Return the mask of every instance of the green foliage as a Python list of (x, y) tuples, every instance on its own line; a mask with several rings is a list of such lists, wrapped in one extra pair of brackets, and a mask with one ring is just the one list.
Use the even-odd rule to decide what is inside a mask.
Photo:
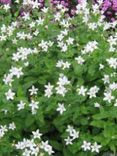
[[(56, 10), (48, 9), (47, 13), (44, 11), (39, 12), (38, 9), (29, 7), (29, 10), (30, 18), (25, 21), (25, 16), (20, 16), (18, 10), (20, 10), (19, 4), (12, 8), (12, 10), (5, 11), (2, 5), (0, 11), (0, 93), (0, 156), (8, 156), (23, 155), (24, 149), (20, 150), (16, 148), (17, 143), (25, 138), (30, 140), (33, 138), (38, 148), (42, 142), (48, 140), (50, 145), (51, 145), (55, 156), (89, 156), (102, 155), (106, 152), (111, 152), (115, 154), (117, 149), (117, 91), (117, 77), (116, 73), (117, 61), (117, 41), (112, 45), (112, 41), (117, 40), (117, 35), (116, 26), (112, 28), (112, 23), (107, 23), (110, 27), (109, 30), (105, 29), (106, 21), (102, 20), (102, 22), (100, 13), (95, 14), (89, 6), (86, 7), (86, 12), (82, 9), (73, 18), (69, 18), (63, 13), (65, 8), (61, 11), (60, 9)], [(66, 140), (67, 137), (71, 137), (68, 131), (68, 126), (72, 126), (77, 134), (75, 139), (71, 140), (71, 144), (67, 145)], [(35, 139), (32, 133), (38, 129), (43, 134), (41, 139), (37, 138)], [(90, 149), (85, 151), (82, 147), (84, 141), (91, 142)], [(49, 155), (48, 151), (39, 148), (38, 156)], [(10, 88), (15, 95), (10, 99), (8, 99), (9, 95), (7, 94)], [(25, 106), (20, 110), (18, 105), (21, 101), (25, 103)], [(31, 94), (30, 90), (32, 86), (37, 89), (36, 93)], [(98, 143), (99, 149), (93, 151), (94, 143)], [(10, 129), (8, 125), (12, 123), (15, 123), (16, 128)], [(63, 113), (58, 107), (59, 104), (64, 104)], [(98, 25), (93, 29), (88, 25), (93, 23)], [(59, 11), (60, 15), (60, 19), (56, 20), (55, 17)], [(62, 91), (56, 87), (64, 87), (63, 94), (59, 92)], [(21, 68), (21, 71), (16, 72), (13, 68), (14, 67), (18, 69)], [(68, 39), (73, 39), (73, 43), (68, 43)], [(104, 77), (109, 75), (109, 83)], [(15, 54), (19, 54), (18, 58), (13, 59)], [(110, 61), (110, 58), (116, 58), (116, 64), (114, 60)], [(81, 86), (85, 89), (84, 94), (82, 93)], [(11, 82), (7, 82), (10, 75)], [(9, 11), (14, 11), (13, 16)], [(2, 39), (2, 36), (6, 36), (6, 39)], [(1, 126), (5, 126), (6, 132)], [(49, 83), (51, 87), (47, 90)], [(97, 88), (92, 91), (93, 87)], [(32, 109), (35, 104), (36, 108)], [(115, 48), (112, 52), (111, 48)], [(87, 15), (87, 10), (90, 13)], [(112, 30), (112, 35), (109, 34)], [(108, 40), (112, 37), (111, 41)], [(65, 45), (67, 48), (65, 51)], [(61, 59), (63, 64), (61, 65)], [(107, 93), (107, 99), (105, 93)]]

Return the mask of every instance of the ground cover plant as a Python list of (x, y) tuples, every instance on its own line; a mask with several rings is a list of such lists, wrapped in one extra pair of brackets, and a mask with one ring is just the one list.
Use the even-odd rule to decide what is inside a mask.
[(50, 2), (39, 1), (26, 0), (21, 3), (17, 0), (13, 2), (9, 1), (1, 1), (0, 12), (0, 156), (47, 156), (51, 155), (60, 156), (93, 156), (116, 155), (117, 151), (117, 28), (117, 21), (110, 22), (100, 9), (103, 5), (103, 1), (98, 1), (98, 3), (89, 3), (85, 1), (81, 3), (77, 4), (74, 16), (68, 16), (68, 8), (63, 5), (59, 4), (54, 8)]

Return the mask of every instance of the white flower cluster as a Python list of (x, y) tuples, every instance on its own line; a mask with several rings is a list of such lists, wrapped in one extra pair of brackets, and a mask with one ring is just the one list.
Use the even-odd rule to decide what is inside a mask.
[(117, 69), (117, 58), (112, 58), (112, 57), (108, 59), (107, 60), (107, 61), (110, 67), (116, 69)]
[(70, 84), (70, 82), (67, 77), (63, 74), (60, 74), (57, 84), (57, 87), (55, 89), (57, 94), (62, 95), (64, 97), (67, 92), (67, 90), (65, 86)]
[[(69, 37), (66, 39), (65, 38), (67, 37), (69, 30), (70, 29), (66, 28), (64, 30), (60, 32), (60, 33), (57, 37), (57, 43), (58, 47), (62, 48), (61, 49), (61, 52), (67, 52), (69, 46), (73, 45), (74, 39), (75, 38)], [(63, 24), (66, 25), (66, 24), (67, 23)], [(69, 26), (68, 25), (68, 27), (69, 27)]]
[(15, 130), (16, 128), (16, 126), (14, 122), (10, 123), (7, 127), (7, 125), (2, 126), (4, 125), (0, 125), (0, 138), (1, 140), (2, 136), (3, 138), (6, 133), (7, 132), (10, 130)]
[(99, 89), (99, 87), (95, 86), (93, 87), (91, 87), (88, 92), (87, 94), (89, 95), (89, 98), (96, 97), (96, 93), (98, 93)]
[(9, 24), (8, 28), (4, 23), (1, 27), (1, 30), (0, 41), (5, 41), (11, 36), (12, 36), (16, 28), (17, 28), (18, 22), (14, 21), (16, 22), (12, 22), (10, 26)]
[(47, 98), (52, 97), (50, 96), (54, 93), (52, 91), (54, 86), (49, 83), (46, 85), (45, 86), (45, 96), (49, 97)]
[(48, 141), (43, 142), (42, 140), (42, 143), (41, 148), (50, 155), (51, 155), (55, 152), (52, 150), (52, 145), (51, 147), (48, 143)]
[(37, 145), (34, 141), (34, 139), (31, 140), (27, 139), (23, 139), (23, 141), (19, 142), (16, 144), (15, 145), (16, 149), (24, 151), (22, 153), (23, 156), (29, 156), (33, 155), (37, 156), (39, 152), (39, 145)]
[(94, 52), (94, 49), (95, 51), (98, 47), (97, 44), (98, 46), (98, 42), (96, 41), (89, 41), (81, 52), (83, 54), (92, 54), (90, 53)]
[(12, 60), (16, 62), (21, 61), (26, 61), (27, 60), (29, 55), (33, 54), (37, 54), (39, 52), (37, 48), (32, 49), (30, 48), (25, 48), (22, 47), (18, 48), (16, 53), (13, 53), (13, 55)]
[(89, 95), (89, 98), (93, 98), (96, 97), (97, 92), (98, 94), (99, 88), (100, 87), (95, 86), (90, 88), (88, 92), (87, 93), (87, 88), (86, 88), (83, 86), (82, 86), (79, 88), (78, 86), (77, 90), (79, 95), (86, 96), (86, 94)]
[(72, 145), (74, 140), (78, 138), (79, 138), (79, 131), (76, 131), (72, 126), (68, 125), (66, 130), (69, 134), (69, 136), (65, 139), (64, 139), (66, 143), (66, 145)]
[(23, 141), (19, 141), (16, 145), (15, 143), (16, 150), (17, 149), (22, 151), (22, 156), (30, 156), (32, 155), (37, 156), (38, 154), (43, 155), (42, 152), (43, 154), (43, 150), (44, 151), (50, 155), (54, 153), (54, 150), (53, 152), (52, 148), (48, 143), (48, 141), (41, 141), (41, 137), (42, 135), (39, 130), (38, 128), (36, 131), (32, 131), (32, 135), (33, 134), (31, 141), (30, 139), (25, 139), (24, 137)]
[(23, 74), (22, 67), (17, 68), (19, 67), (11, 67), (10, 71), (9, 69), (9, 74), (4, 76), (4, 80), (3, 78), (4, 83), (10, 85), (10, 87), (13, 81), (13, 77), (15, 76), (16, 78), (20, 78)]
[[(117, 34), (116, 32), (115, 36), (109, 36), (108, 40), (107, 40), (109, 44), (110, 48), (109, 49), (110, 52), (116, 52), (117, 48), (116, 44), (117, 42)], [(116, 24), (117, 26), (117, 23)]]
[(99, 153), (99, 149), (103, 146), (97, 144), (97, 142), (94, 142), (91, 146), (91, 143), (86, 141), (83, 141), (83, 143), (81, 147), (84, 151), (89, 151), (90, 149), (92, 153), (93, 152)]
[(51, 47), (53, 44), (53, 42), (49, 41), (49, 42), (42, 40), (41, 43), (40, 42), (38, 46), (43, 50), (41, 51), (47, 52), (49, 47)]
[[(115, 95), (117, 88), (117, 84), (115, 80), (116, 79), (117, 59), (114, 54), (113, 56), (110, 55), (116, 53), (109, 53), (108, 57), (106, 57), (104, 61), (100, 59), (99, 66), (99, 73), (101, 73), (102, 81), (103, 89), (98, 87), (94, 79), (94, 84), (87, 84), (86, 87), (84, 82), (82, 85), (78, 85), (77, 90), (72, 90), (72, 82), (72, 78), (70, 79), (67, 75), (70, 70), (74, 70), (73, 64), (77, 61), (77, 66), (79, 66), (83, 69), (88, 61), (88, 58), (100, 50), (100, 42), (96, 39), (92, 39), (83, 45), (78, 44), (81, 43), (76, 40), (77, 34), (71, 37), (71, 30), (73, 30), (72, 23), (75, 18), (64, 18), (63, 14), (67, 9), (61, 5), (57, 5), (58, 11), (54, 16), (54, 22), (56, 21), (61, 28), (60, 31), (56, 35), (53, 40), (46, 38), (41, 39), (41, 25), (47, 30), (51, 28), (46, 24), (45, 16), (40, 17), (36, 20), (31, 19), (31, 15), (30, 12), (25, 12), (23, 17), (21, 17), (20, 21), (13, 22), (8, 26), (3, 24), (1, 28), (0, 37), (1, 42), (5, 41), (12, 36), (12, 41), (13, 45), (17, 45), (17, 51), (12, 54), (12, 58), (13, 64), (9, 70), (8, 74), (5, 74), (3, 80), (8, 89), (5, 94), (7, 101), (11, 100), (15, 101), (15, 97), (17, 97), (17, 91), (13, 87), (13, 82), (17, 79), (21, 78), (21, 76), (25, 75), (25, 69), (29, 64), (29, 56), (37, 55), (43, 52), (42, 55), (46, 55), (51, 54), (49, 50), (53, 47), (63, 53), (59, 53), (60, 58), (57, 58), (57, 62), (55, 62), (55, 68), (57, 72), (59, 72), (57, 79), (57, 83), (49, 79), (46, 84), (43, 85), (44, 90), (40, 90), (33, 85), (28, 89), (29, 101), (25, 101), (24, 99), (20, 99), (17, 105), (17, 111), (25, 110), (26, 107), (30, 108), (32, 114), (35, 115), (40, 107), (40, 103), (37, 98), (38, 96), (38, 90), (44, 92), (44, 98), (49, 98), (57, 96), (64, 99), (68, 91), (75, 92), (82, 96), (88, 96), (88, 100), (92, 100), (92, 98), (95, 98), (94, 107), (98, 108), (102, 106), (97, 99), (99, 93), (102, 95), (98, 97), (103, 101), (117, 106), (117, 100)], [(32, 139), (24, 139), (16, 144), (15, 145), (16, 149), (22, 150), (22, 156), (28, 156), (34, 155), (36, 156), (44, 151), (51, 155), (54, 153), (51, 145), (49, 145), (49, 141), (41, 141), (41, 134), (38, 129), (32, 132)], [(88, 29), (95, 30), (99, 27), (103, 26), (103, 31), (107, 30), (110, 28), (114, 28), (117, 26), (117, 22), (109, 23), (104, 22), (104, 17), (101, 15), (97, 22), (90, 22), (90, 11), (87, 7), (88, 4), (87, 1), (83, 0), (83, 2), (77, 5), (76, 10), (76, 15), (83, 14), (82, 24), (86, 25)], [(72, 126), (68, 125), (67, 130), (66, 130), (69, 135), (65, 140), (66, 145), (72, 145), (75, 139), (79, 138), (79, 131), (76, 131)], [(89, 151), (99, 153), (101, 146), (96, 142), (92, 143), (84, 141), (81, 147), (84, 151)], [(117, 34), (111, 36), (105, 41), (109, 43), (109, 52), (116, 52), (117, 40)], [(8, 130), (14, 130), (16, 127), (14, 123), (10, 123), (9, 126), (0, 126), (0, 139), (4, 136)], [(68, 110), (68, 106), (63, 102), (58, 103), (56, 110), (61, 116)], [(22, 5), (26, 7), (30, 5), (32, 9), (38, 9), (39, 5), (38, 1), (28, 0), (24, 0)], [(20, 46), (19, 42), (23, 42), (28, 41), (29, 43), (36, 38), (35, 44), (36, 43), (38, 45), (34, 46), (26, 46), (28, 47)], [(102, 0), (100, 0), (98, 6), (97, 4), (93, 5), (93, 14), (95, 15), (99, 14), (99, 9), (102, 3)], [(71, 61), (71, 56), (65, 57), (71, 50), (72, 48), (80, 46), (81, 50), (79, 51), (76, 50), (76, 53), (72, 53), (73, 57)], [(21, 21), (22, 26), (28, 26), (29, 30), (25, 31), (19, 31), (20, 25)], [(44, 15), (48, 12), (48, 8), (43, 8), (42, 11)], [(13, 36), (15, 30), (18, 29), (17, 33)], [(105, 69), (109, 67), (110, 68), (109, 72)], [(5, 8), (7, 11), (8, 7), (6, 4)], [(73, 76), (73, 81), (75, 81), (73, 75), (69, 75), (71, 77)], [(80, 79), (78, 76), (78, 81)], [(62, 72), (58, 70), (62, 70)], [(91, 87), (87, 86), (90, 85)]]
[(67, 61), (64, 62), (63, 60), (59, 60), (56, 65), (56, 67), (60, 68), (64, 70), (65, 69), (69, 69), (70, 67), (70, 63)]

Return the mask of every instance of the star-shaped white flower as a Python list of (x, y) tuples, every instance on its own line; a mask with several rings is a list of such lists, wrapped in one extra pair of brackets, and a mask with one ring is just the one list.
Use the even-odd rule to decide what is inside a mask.
[(33, 95), (37, 95), (38, 88), (35, 88), (35, 86), (32, 86), (31, 90), (30, 88), (29, 90), (31, 97)]
[(81, 87), (77, 89), (79, 95), (85, 96), (86, 94), (87, 89), (83, 86), (81, 86)]
[(56, 110), (62, 115), (65, 110), (66, 112), (66, 108), (65, 108), (63, 103), (58, 103), (58, 108)]
[(13, 100), (15, 95), (15, 93), (10, 89), (9, 88), (8, 92), (5, 93), (7, 100)]
[(86, 141), (83, 141), (83, 143), (81, 147), (81, 149), (82, 147), (84, 151), (90, 150), (91, 148), (91, 143)]
[(97, 144), (96, 141), (91, 147), (91, 152), (94, 152), (99, 153), (99, 149), (103, 146)]
[(32, 132), (34, 140), (35, 139), (37, 138), (40, 139), (42, 135), (39, 131), (39, 129), (37, 129), (37, 130)]
[(104, 101), (108, 101), (110, 104), (112, 100), (115, 99), (114, 95), (113, 97), (111, 92), (105, 92), (104, 95), (103, 101), (104, 99)]

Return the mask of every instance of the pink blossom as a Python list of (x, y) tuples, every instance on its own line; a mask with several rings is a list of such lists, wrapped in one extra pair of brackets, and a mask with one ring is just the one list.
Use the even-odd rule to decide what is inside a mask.
[(0, 3), (7, 4), (11, 4), (11, 0), (0, 0)]
[(115, 11), (117, 11), (117, 0), (113, 0), (112, 3), (112, 9)]
[(110, 0), (105, 0), (103, 3), (102, 10), (105, 11), (110, 7), (111, 7), (111, 3)]

